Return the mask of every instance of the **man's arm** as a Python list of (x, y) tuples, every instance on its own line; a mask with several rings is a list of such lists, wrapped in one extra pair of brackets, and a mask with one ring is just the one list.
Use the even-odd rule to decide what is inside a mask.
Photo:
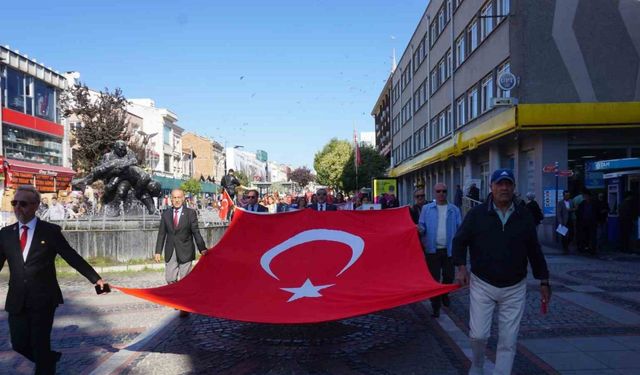
[(0, 231), (0, 271), (2, 270), (6, 259), (6, 256), (4, 252), (4, 242), (3, 235)]
[(473, 219), (474, 215), (473, 211), (470, 211), (465, 217), (452, 241), (452, 259), (454, 266), (457, 266), (456, 281), (459, 284), (463, 286), (467, 285), (469, 281), (469, 276), (466, 268), (467, 260), (467, 247), (469, 246), (472, 234), (472, 230), (474, 223)]
[(190, 224), (192, 234), (195, 240), (197, 247), (200, 252), (207, 250), (207, 248), (203, 239), (200, 233), (198, 226), (197, 212), (195, 210), (191, 210), (192, 214), (191, 219), (191, 226)]
[(164, 212), (161, 214), (161, 218), (157, 239), (156, 244), (156, 248), (154, 258), (156, 262), (159, 262), (161, 258), (162, 251), (165, 243), (166, 235), (165, 213)]

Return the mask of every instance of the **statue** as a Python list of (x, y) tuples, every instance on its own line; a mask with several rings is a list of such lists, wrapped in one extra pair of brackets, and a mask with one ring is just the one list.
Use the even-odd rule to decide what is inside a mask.
[(73, 189), (78, 189), (83, 191), (86, 186), (98, 180), (104, 181), (104, 194), (102, 198), (103, 205), (112, 203), (117, 204), (121, 202), (127, 203), (127, 197), (130, 191), (133, 191), (133, 196), (143, 203), (150, 215), (157, 212), (152, 198), (161, 196), (161, 187), (160, 183), (152, 179), (150, 175), (137, 165), (137, 159), (134, 154), (126, 145), (125, 141), (119, 140), (114, 143), (113, 150), (105, 154), (99, 164), (94, 168), (84, 177), (73, 179), (72, 183)]

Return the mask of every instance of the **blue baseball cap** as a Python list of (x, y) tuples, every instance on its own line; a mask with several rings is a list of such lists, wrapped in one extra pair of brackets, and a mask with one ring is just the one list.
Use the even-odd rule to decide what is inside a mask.
[(502, 180), (506, 179), (510, 181), (514, 184), (515, 184), (515, 180), (514, 175), (512, 170), (510, 169), (502, 168), (504, 169), (497, 169), (497, 170), (493, 172), (490, 182), (492, 183), (496, 182), (496, 183)]

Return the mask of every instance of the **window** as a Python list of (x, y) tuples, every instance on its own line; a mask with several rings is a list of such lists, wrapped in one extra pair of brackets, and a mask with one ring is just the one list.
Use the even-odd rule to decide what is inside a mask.
[(24, 74), (15, 70), (9, 68), (7, 71), (6, 86), (7, 84), (7, 104), (8, 108), (21, 112), (25, 113), (25, 93)]
[(478, 99), (479, 101), (478, 95), (478, 91), (477, 87), (472, 88), (467, 95), (469, 112), (469, 120), (475, 119), (478, 115)]
[(482, 22), (481, 33), (481, 39), (483, 40), (492, 32), (494, 27), (493, 8), (493, 3), (490, 1), (481, 11), (481, 18)]
[(501, 22), (505, 17), (509, 15), (510, 11), (510, 0), (497, 0), (497, 15), (499, 16), (503, 16), (498, 18), (498, 22)]
[(442, 85), (447, 78), (445, 61), (444, 59), (439, 62), (438, 66), (439, 82), (438, 87)]
[(444, 112), (443, 112), (439, 115), (438, 122), (438, 140), (446, 135), (446, 117)]
[(446, 8), (447, 20), (450, 20), (452, 15), (452, 0), (447, 0), (446, 3)]
[[(498, 80), (501, 75), (501, 74), (506, 72), (510, 72), (510, 62), (507, 62), (503, 64), (498, 68), (498, 70), (497, 74)], [(498, 97), (509, 97), (512, 95), (511, 94), (510, 90), (503, 90), (498, 87), (497, 89), (498, 93)]]
[(452, 110), (450, 106), (449, 106), (446, 111), (446, 130), (445, 134), (449, 134), (451, 132), (452, 128), (453, 121), (452, 120)]
[(464, 34), (460, 36), (456, 42), (456, 67), (461, 66), (464, 61), (466, 57), (465, 54), (465, 45), (466, 39)]
[(58, 166), (62, 165), (62, 139), (19, 127), (14, 127), (7, 124), (3, 124), (2, 129), (2, 149), (4, 157), (9, 157), (13, 159), (23, 160), (35, 163), (40, 163)]
[(445, 25), (445, 12), (444, 8), (441, 8), (438, 14), (438, 35), (441, 34), (444, 29)]
[(55, 121), (54, 100), (55, 93), (55, 89), (51, 86), (50, 86), (39, 80), (35, 80), (35, 111), (34, 115), (51, 121)]
[(456, 105), (457, 127), (459, 127), (463, 126), (466, 122), (466, 114), (465, 99), (464, 95), (461, 97), (457, 99)]
[(451, 76), (453, 70), (452, 67), (453, 62), (452, 59), (452, 54), (450, 49), (446, 54), (446, 69), (447, 73), (446, 74), (447, 78)]
[(493, 83), (493, 76), (491, 75), (483, 79), (481, 86), (482, 86), (482, 111), (483, 113), (491, 109), (491, 101), (494, 96)]
[(164, 172), (171, 172), (171, 158), (172, 158), (171, 154), (164, 154)]
[(171, 145), (171, 127), (165, 125), (164, 128), (163, 134), (163, 138), (164, 144), (169, 145)]
[(476, 18), (470, 25), (468, 29), (469, 47), (469, 52), (471, 52), (475, 50), (478, 46), (478, 22)]
[(433, 95), (437, 89), (438, 87), (437, 80), (438, 82), (437, 75), (437, 71), (435, 70), (434, 69), (431, 73), (431, 77), (430, 81), (431, 85), (431, 94)]

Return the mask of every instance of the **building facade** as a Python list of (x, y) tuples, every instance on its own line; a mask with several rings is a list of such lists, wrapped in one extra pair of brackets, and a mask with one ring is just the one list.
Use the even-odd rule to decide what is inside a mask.
[(142, 118), (142, 130), (150, 140), (147, 145), (150, 155), (157, 155), (157, 160), (150, 158), (147, 161), (149, 167), (155, 175), (169, 178), (180, 179), (184, 177), (189, 177), (188, 171), (184, 170), (185, 166), (184, 160), (189, 158), (189, 155), (183, 152), (182, 141), (182, 137), (184, 129), (177, 124), (178, 118), (176, 114), (169, 110), (164, 108), (157, 108), (153, 99), (130, 99), (127, 111), (134, 115)]
[(375, 127), (375, 147), (378, 152), (388, 160), (390, 160), (392, 146), (391, 148), (391, 108), (390, 101), (392, 77), (391, 75), (386, 81), (385, 85), (382, 90), (374, 107), (371, 114), (374, 119)]
[[(403, 203), (409, 203), (415, 187), (425, 186), (429, 199), (433, 198), (431, 188), (436, 182), (444, 182), (453, 188), (457, 183), (466, 188), (474, 182), (480, 189), (483, 200), (489, 192), (489, 175), (499, 167), (513, 168), (516, 178), (516, 188), (521, 194), (533, 191), (548, 216), (553, 216), (555, 208), (555, 177), (553, 173), (543, 173), (543, 167), (557, 163), (560, 170), (572, 171), (574, 176), (559, 178), (559, 189), (578, 189), (585, 185), (585, 167), (587, 161), (640, 156), (640, 2), (629, 0), (606, 2), (594, 0), (560, 1), (480, 0), (435, 0), (430, 2), (391, 78), (391, 176), (398, 177), (400, 198)], [(379, 98), (373, 113), (382, 114), (381, 102)], [(379, 97), (385, 97), (386, 85)]]
[(0, 125), (2, 136), (0, 140), (1, 160), (3, 167), (4, 186), (16, 188), (20, 184), (33, 184), (40, 192), (56, 192), (67, 188), (74, 173), (68, 162), (68, 149), (64, 147), (68, 140), (59, 106), (60, 95), (67, 88), (67, 82), (61, 74), (29, 57), (9, 48), (0, 46)]

